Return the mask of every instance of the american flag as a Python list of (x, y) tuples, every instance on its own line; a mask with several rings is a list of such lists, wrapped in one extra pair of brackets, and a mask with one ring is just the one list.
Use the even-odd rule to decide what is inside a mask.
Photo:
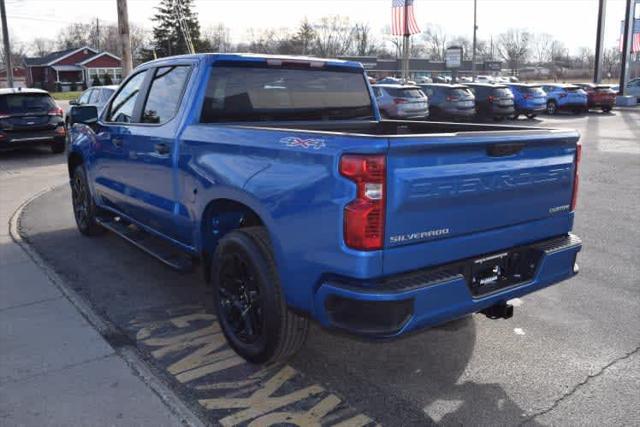
[[(631, 52), (633, 53), (640, 52), (640, 19), (635, 19), (633, 26), (632, 33)], [(621, 23), (621, 31), (619, 41), (619, 48), (621, 52), (623, 48), (624, 38), (624, 20)]]
[[(414, 0), (392, 0), (392, 35), (401, 36), (415, 34), (421, 32), (416, 21), (413, 6)], [(405, 15), (405, 8), (406, 10), (406, 18)]]

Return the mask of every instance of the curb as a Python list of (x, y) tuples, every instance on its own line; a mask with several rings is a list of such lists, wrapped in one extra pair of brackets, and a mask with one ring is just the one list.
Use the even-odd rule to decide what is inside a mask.
[(65, 282), (28, 243), (26, 237), (22, 235), (21, 219), (25, 209), (35, 200), (52, 191), (67, 185), (67, 182), (47, 187), (31, 196), (21, 203), (12, 215), (9, 221), (9, 232), (12, 240), (24, 250), (29, 257), (45, 274), (50, 281), (101, 336), (119, 357), (123, 359), (137, 377), (158, 396), (174, 415), (178, 416), (183, 425), (191, 427), (203, 427), (209, 424), (204, 422), (186, 405), (180, 399), (163, 381), (154, 374), (152, 369), (146, 364), (143, 357), (133, 345), (115, 347), (106, 337), (120, 334), (118, 328), (107, 320), (103, 319), (93, 308), (93, 307), (72, 289)]

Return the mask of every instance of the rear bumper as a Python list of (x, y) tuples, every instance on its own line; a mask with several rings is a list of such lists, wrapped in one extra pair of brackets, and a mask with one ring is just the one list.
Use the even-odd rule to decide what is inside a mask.
[(572, 277), (576, 274), (574, 267), (577, 254), (582, 247), (579, 237), (569, 234), (522, 247), (537, 254), (536, 265), (530, 279), (486, 293), (472, 291), (467, 263), (487, 256), (482, 255), (473, 259), (386, 278), (375, 282), (357, 282), (334, 279), (322, 283), (315, 295), (315, 313), (318, 320), (325, 326), (344, 330), (355, 334), (381, 338), (397, 336), (424, 327), (438, 324), (480, 311), (513, 298), (522, 296)]
[(57, 133), (55, 129), (53, 130), (48, 130), (24, 132), (11, 132), (3, 133), (0, 137), (0, 150), (8, 150), (37, 145), (45, 145), (65, 142), (65, 135)]

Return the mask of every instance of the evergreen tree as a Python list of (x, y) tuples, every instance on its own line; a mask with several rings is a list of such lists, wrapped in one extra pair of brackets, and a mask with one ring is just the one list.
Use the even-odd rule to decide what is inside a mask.
[(193, 0), (161, 0), (159, 5), (156, 8), (157, 12), (152, 19), (154, 23), (153, 34), (153, 43), (156, 55), (159, 57), (190, 53), (179, 23), (179, 17), (182, 16), (196, 52), (208, 51), (206, 42), (201, 40), (200, 27), (197, 14), (193, 9)]

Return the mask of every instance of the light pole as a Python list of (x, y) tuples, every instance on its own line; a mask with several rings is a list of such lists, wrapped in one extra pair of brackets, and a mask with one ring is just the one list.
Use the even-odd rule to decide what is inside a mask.
[(11, 53), (9, 39), (8, 29), (7, 24), (5, 4), (4, 0), (0, 0), (0, 12), (2, 24), (2, 31), (4, 47), (5, 55), (5, 62), (7, 77), (8, 84), (9, 88), (13, 88), (13, 72), (11, 58)]
[(477, 24), (477, 0), (474, 0), (474, 25), (473, 34), (472, 57), (472, 65), (471, 63), (472, 71), (472, 81), (475, 81), (476, 75), (476, 46), (477, 40), (476, 35), (478, 27)]
[(606, 0), (599, 0), (598, 14), (597, 31), (596, 38), (595, 63), (593, 82), (597, 84), (601, 82), (602, 74), (603, 41), (604, 35), (605, 22), (606, 4)]

